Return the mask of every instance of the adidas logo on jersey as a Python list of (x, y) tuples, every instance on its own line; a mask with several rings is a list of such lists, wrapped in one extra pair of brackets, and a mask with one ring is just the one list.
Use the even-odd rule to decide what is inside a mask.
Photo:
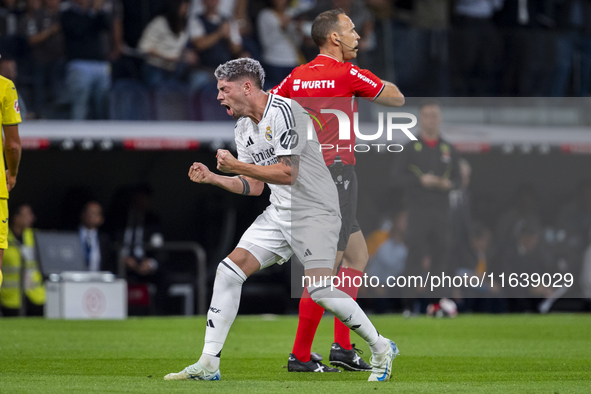
[(304, 257), (307, 257), (312, 255), (311, 251), (308, 249), (307, 248), (304, 254)]
[(297, 92), (300, 88), (305, 89), (326, 89), (335, 88), (335, 80), (323, 80), (303, 81), (300, 79), (295, 79), (293, 83), (293, 90)]
[(246, 147), (248, 147), (254, 144), (254, 143), (251, 137), (249, 136), (247, 143), (246, 142)]

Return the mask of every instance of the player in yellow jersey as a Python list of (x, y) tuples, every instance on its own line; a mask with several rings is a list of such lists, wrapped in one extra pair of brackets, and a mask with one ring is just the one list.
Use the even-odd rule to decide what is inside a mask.
[[(21, 156), (21, 144), (18, 130), (18, 126), (21, 121), (20, 111), (17, 92), (13, 82), (6, 78), (0, 76), (0, 119), (4, 133), (3, 146), (4, 155), (0, 155), (0, 169), (6, 168), (6, 171), (0, 171), (0, 290), (2, 283), (2, 260), (4, 255), (4, 251), (8, 246), (7, 238), (8, 236), (8, 201), (9, 193), (14, 187), (16, 183), (19, 164)], [(2, 147), (2, 141), (0, 141), (0, 147)], [(3, 162), (5, 157), (6, 163)]]

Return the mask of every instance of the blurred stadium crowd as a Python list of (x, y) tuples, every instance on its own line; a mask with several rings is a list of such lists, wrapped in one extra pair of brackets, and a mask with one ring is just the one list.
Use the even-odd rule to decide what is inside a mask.
[[(310, 37), (311, 22), (318, 13), (339, 6), (352, 18), (360, 35), (358, 64), (396, 83), (407, 97), (466, 96), (588, 96), (591, 88), (591, 1), (580, 0), (274, 0), (2, 0), (0, 11), (0, 74), (14, 80), (26, 109), (27, 118), (58, 119), (150, 119), (205, 120), (226, 119), (207, 106), (216, 93), (211, 71), (219, 64), (239, 56), (250, 56), (262, 61), (267, 73), (266, 89), (276, 85), (296, 66), (316, 56), (317, 50)], [(175, 112), (160, 113), (156, 108), (172, 94), (182, 96), (189, 105)]]

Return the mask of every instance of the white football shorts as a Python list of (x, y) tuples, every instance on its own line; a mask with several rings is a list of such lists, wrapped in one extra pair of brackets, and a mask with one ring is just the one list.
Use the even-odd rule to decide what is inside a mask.
[(259, 261), (262, 269), (277, 263), (282, 264), (290, 258), (294, 253), (303, 264), (305, 269), (324, 268), (333, 269), (335, 262), (337, 245), (341, 223), (340, 217), (332, 215), (322, 215), (308, 216), (302, 219), (286, 220), (280, 218), (273, 206), (269, 206), (252, 224), (244, 233), (237, 246), (247, 250)]

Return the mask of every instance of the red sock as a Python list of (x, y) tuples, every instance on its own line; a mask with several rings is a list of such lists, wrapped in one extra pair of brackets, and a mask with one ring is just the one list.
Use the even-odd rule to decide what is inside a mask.
[[(341, 284), (338, 288), (356, 300), (359, 287), (353, 286), (354, 278), (363, 276), (363, 272), (350, 268), (346, 268), (341, 266), (341, 267), (337, 276), (341, 277)], [(343, 349), (350, 350), (352, 349), (350, 338), (350, 328), (343, 324), (339, 319), (335, 317), (334, 336), (334, 342), (339, 344)], [(361, 281), (357, 280), (358, 284)], [(343, 278), (348, 278), (344, 280)]]
[(311, 355), (311, 349), (315, 334), (316, 331), (324, 312), (324, 308), (323, 308), (311, 299), (307, 289), (305, 289), (299, 304), (299, 321), (294, 346), (292, 352), (299, 361), (306, 362), (310, 361)]

